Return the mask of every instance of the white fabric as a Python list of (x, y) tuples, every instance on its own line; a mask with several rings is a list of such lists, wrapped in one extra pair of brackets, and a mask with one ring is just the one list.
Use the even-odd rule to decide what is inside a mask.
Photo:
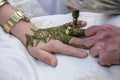
[[(97, 59), (93, 58), (90, 56), (84, 59), (62, 55), (58, 54), (56, 55), (58, 59), (58, 64), (56, 67), (52, 67), (42, 62), (35, 59), (29, 55), (29, 54), (22, 44), (18, 39), (11, 35), (7, 34), (0, 28), (0, 80), (120, 80), (120, 66), (104, 67), (100, 66), (97, 62)], [(35, 18), (31, 20), (37, 27), (39, 26), (44, 28), (46, 27), (50, 27), (60, 25), (64, 23), (72, 20), (71, 18), (71, 14), (66, 14), (68, 15), (57, 15), (41, 17)], [(88, 26), (95, 24), (101, 24), (105, 22), (106, 21), (106, 17), (102, 14), (87, 13), (87, 12), (85, 13), (81, 13), (80, 19), (85, 20), (87, 20), (88, 24)], [(117, 22), (115, 23), (118, 24)], [(115, 20), (117, 21), (119, 20)]]
[(0, 0), (1, 3), (3, 0)]
[(34, 17), (43, 16), (47, 14), (43, 9), (39, 3), (38, 4), (37, 0), (8, 0), (13, 6), (20, 9), (25, 12), (27, 16), (31, 18), (32, 17)]
[(46, 0), (48, 1), (42, 0), (38, 0), (39, 3), (47, 14), (51, 15), (52, 14), (57, 14), (68, 13), (68, 12), (65, 5), (58, 0)]

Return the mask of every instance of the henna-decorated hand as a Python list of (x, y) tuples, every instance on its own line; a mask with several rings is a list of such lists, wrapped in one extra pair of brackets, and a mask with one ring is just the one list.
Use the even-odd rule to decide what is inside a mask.
[[(51, 40), (59, 40), (63, 42), (64, 43), (68, 44), (69, 40), (73, 38), (74, 37), (81, 37), (86, 36), (84, 34), (85, 30), (83, 29), (78, 28), (81, 27), (81, 21), (78, 21), (77, 24), (78, 24), (77, 28), (75, 27), (73, 22), (67, 23), (63, 25), (57, 27), (49, 28), (34, 30), (32, 28), (32, 30), (34, 34), (35, 35), (27, 35), (29, 34), (26, 35), (28, 42), (27, 40), (26, 46), (30, 45), (33, 46), (37, 45), (39, 42), (45, 42), (45, 43)], [(84, 22), (82, 22), (82, 26), (84, 26), (87, 24)]]
[[(79, 29), (75, 29), (73, 25), (73, 23), (67, 23), (67, 24), (60, 26), (52, 28), (43, 29), (33, 30), (33, 28), (31, 32), (35, 34), (31, 35), (26, 34), (27, 42), (26, 40), (26, 45), (28, 50), (31, 55), (37, 59), (42, 61), (52, 66), (56, 66), (57, 64), (57, 59), (53, 53), (59, 53), (72, 56), (83, 58), (87, 56), (87, 53), (85, 51), (78, 48), (73, 47), (69, 45), (63, 43), (68, 43), (70, 39), (74, 36), (78, 36), (79, 37), (83, 35), (84, 35), (84, 30)], [(84, 22), (78, 22), (78, 27), (84, 26), (87, 24)]]
[[(57, 65), (57, 59), (56, 56), (51, 53), (61, 53), (61, 54), (66, 54), (66, 55), (76, 56), (76, 57), (82, 57), (83, 58), (83, 57), (86, 57), (87, 55), (86, 52), (77, 48), (71, 46), (73, 46), (67, 45), (61, 42), (61, 41), (58, 41), (58, 40), (50, 40), (50, 39), (52, 39), (52, 38), (55, 39), (54, 37), (52, 37), (52, 34), (48, 34), (48, 33), (46, 34), (46, 31), (44, 29), (42, 33), (40, 29), (40, 34), (45, 35), (46, 34), (47, 37), (47, 34), (51, 36), (48, 36), (48, 38), (46, 37), (46, 38), (44, 36), (41, 36), (41, 35), (39, 36), (39, 34), (34, 36), (35, 32), (37, 34), (37, 32), (39, 33), (39, 30), (37, 30), (37, 28), (32, 24), (30, 22), (28, 22), (21, 20), (19, 22), (16, 23), (10, 32), (12, 33), (12, 35), (13, 35), (18, 38), (24, 45), (27, 45), (27, 50), (28, 50), (28, 52), (30, 53), (31, 56), (36, 58), (36, 59), (40, 60), (46, 63), (48, 63), (49, 65), (51, 65), (51, 66), (56, 66)], [(9, 4), (4, 6), (4, 7), (2, 7), (1, 11), (0, 11), (0, 14), (1, 16), (0, 16), (0, 23), (2, 25), (5, 23), (6, 20), (8, 20), (10, 16), (17, 10)], [(36, 44), (36, 42), (38, 42), (36, 46), (30, 46), (30, 45), (33, 45)], [(31, 30), (32, 29), (32, 30), (37, 30), (37, 32), (34, 31), (32, 32)], [(60, 35), (60, 38), (63, 38), (62, 35)], [(56, 35), (56, 34), (54, 34), (55, 36), (59, 36), (58, 34)], [(43, 43), (45, 40), (47, 43)], [(53, 31), (55, 31), (54, 29)], [(41, 41), (39, 42), (39, 40)], [(26, 34), (28, 34), (26, 35)], [(27, 36), (27, 38), (26, 37)], [(44, 39), (46, 39), (44, 40)], [(49, 31), (49, 30), (48, 30)], [(44, 31), (45, 31), (45, 32)], [(57, 32), (57, 31), (56, 31)], [(34, 32), (34, 33), (33, 32)], [(45, 33), (45, 34), (44, 33)], [(48, 39), (48, 40), (47, 40)], [(48, 41), (49, 40), (49, 41)], [(32, 41), (33, 41), (33, 42)], [(43, 42), (42, 42), (43, 41)], [(47, 41), (48, 41), (48, 42)], [(32, 43), (33, 43), (33, 44)]]

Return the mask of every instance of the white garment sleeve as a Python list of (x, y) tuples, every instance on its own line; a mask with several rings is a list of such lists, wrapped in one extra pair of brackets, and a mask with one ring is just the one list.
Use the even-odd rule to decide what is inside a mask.
[(114, 16), (110, 18), (106, 21), (106, 24), (115, 25), (113, 26), (120, 27), (120, 15), (116, 16)]
[(31, 18), (32, 17), (44, 16), (47, 14), (45, 12), (37, 1), (38, 0), (8, 0), (13, 6), (20, 9), (25, 12), (27, 16)]
[(0, 0), (1, 3), (3, 0)]

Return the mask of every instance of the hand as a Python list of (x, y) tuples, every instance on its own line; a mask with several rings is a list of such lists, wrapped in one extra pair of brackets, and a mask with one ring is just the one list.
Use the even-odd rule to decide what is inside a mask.
[[(81, 35), (79, 31), (81, 31), (81, 29), (78, 29), (74, 28), (73, 23), (68, 23), (61, 26), (52, 28), (43, 29), (33, 30), (34, 35), (30, 35), (28, 34), (26, 35), (27, 39), (27, 43), (26, 44), (31, 55), (37, 59), (38, 59), (52, 66), (56, 66), (57, 64), (57, 60), (55, 56), (55, 55), (52, 54), (54, 53), (59, 53), (72, 56), (83, 58), (87, 56), (87, 53), (84, 51), (78, 48), (73, 47), (69, 45), (64, 44), (64, 43), (68, 43), (68, 42), (73, 36), (77, 36), (76, 37), (80, 35)], [(71, 27), (73, 29), (69, 30), (70, 32), (69, 31), (67, 35), (66, 33), (67, 27)], [(86, 24), (86, 22), (82, 22), (82, 26), (85, 26)], [(81, 27), (79, 23), (78, 26), (79, 27)]]
[(120, 28), (110, 25), (102, 25), (100, 26), (93, 26), (89, 28), (85, 31), (85, 34), (87, 37), (83, 39), (75, 38), (71, 39), (69, 43), (73, 45), (77, 45), (79, 47), (83, 46), (87, 48), (90, 48), (90, 54), (94, 57), (98, 57), (98, 62), (102, 65), (110, 66), (111, 65), (116, 64), (120, 64)]

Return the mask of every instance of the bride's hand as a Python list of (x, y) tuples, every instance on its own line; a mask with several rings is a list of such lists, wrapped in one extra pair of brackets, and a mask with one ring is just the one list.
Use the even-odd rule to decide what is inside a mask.
[[(56, 66), (57, 64), (57, 59), (53, 53), (59, 53), (72, 56), (83, 58), (87, 56), (87, 53), (85, 51), (78, 48), (73, 47), (69, 45), (67, 45), (68, 41), (74, 37), (72, 36), (77, 36), (81, 35), (81, 32), (83, 36), (84, 35), (81, 29), (77, 28), (76, 30), (76, 28), (72, 28), (71, 24), (72, 25), (74, 24), (70, 23), (69, 23), (58, 27), (43, 29), (36, 30), (32, 30), (34, 34), (35, 35), (29, 35), (27, 34), (26, 36), (27, 40), (28, 40), (26, 44), (29, 52), (30, 52), (31, 55), (37, 59), (42, 61), (52, 66)], [(80, 24), (77, 26), (79, 27), (84, 26), (86, 25), (86, 22), (82, 22), (82, 25), (80, 26)], [(67, 29), (71, 27), (71, 30)], [(65, 42), (66, 44), (64, 44)]]
[(36, 45), (40, 42), (45, 42), (45, 43), (49, 41), (50, 40), (59, 40), (63, 42), (64, 43), (68, 44), (70, 39), (72, 39), (74, 37), (81, 37), (86, 36), (84, 34), (85, 30), (80, 28), (81, 27), (85, 26), (86, 24), (86, 22), (82, 21), (78, 21), (77, 24), (78, 24), (77, 27), (75, 27), (73, 22), (70, 22), (60, 26), (49, 28), (35, 30), (33, 29), (30, 30), (35, 34), (32, 35), (26, 34), (27, 42), (26, 41), (26, 46), (31, 45), (32, 46)]

